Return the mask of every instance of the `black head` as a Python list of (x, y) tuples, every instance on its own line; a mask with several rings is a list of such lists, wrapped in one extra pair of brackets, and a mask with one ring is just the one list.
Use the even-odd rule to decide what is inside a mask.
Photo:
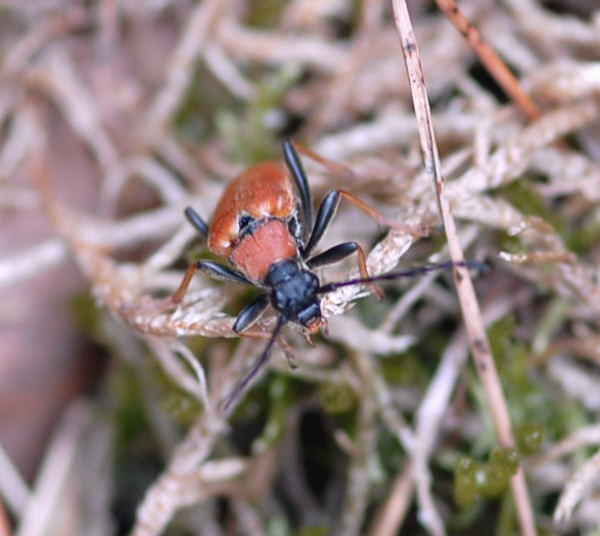
[(311, 331), (322, 323), (322, 317), (318, 292), (320, 287), (318, 278), (315, 274), (306, 268), (297, 259), (289, 259), (272, 264), (265, 279), (265, 284), (271, 289), (270, 298), (272, 306), (287, 320), (298, 323)]

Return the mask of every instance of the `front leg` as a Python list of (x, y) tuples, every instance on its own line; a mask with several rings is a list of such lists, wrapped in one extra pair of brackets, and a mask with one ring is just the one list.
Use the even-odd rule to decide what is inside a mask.
[(261, 295), (248, 305), (239, 313), (233, 326), (233, 331), (239, 334), (253, 325), (257, 321), (267, 308), (269, 301), (267, 295)]
[[(361, 278), (368, 278), (369, 276), (366, 264), (366, 256), (362, 247), (356, 242), (346, 242), (332, 247), (320, 254), (313, 257), (307, 261), (307, 266), (312, 269), (338, 262), (356, 251), (358, 255), (358, 261)], [(383, 299), (384, 294), (381, 288), (375, 284), (369, 284), (369, 286), (380, 299)]]
[(305, 246), (302, 251), (302, 258), (308, 258), (323, 236), (335, 216), (339, 204), (340, 196), (338, 190), (331, 190), (323, 199), (320, 204), (318, 210), (314, 225), (311, 231), (310, 236)]
[(325, 251), (313, 257), (306, 261), (307, 266), (311, 269), (315, 269), (320, 267), (325, 266), (339, 262), (359, 249), (360, 245), (356, 242), (346, 242), (332, 247)]
[(369, 205), (346, 190), (331, 190), (323, 199), (319, 207), (314, 226), (306, 246), (303, 251), (304, 258), (308, 257), (317, 245), (329, 226), (335, 215), (340, 201), (342, 197), (353, 204), (368, 215), (380, 225), (386, 226), (406, 232), (416, 237), (424, 236), (425, 232), (423, 229), (418, 229), (413, 226), (406, 224), (392, 221), (387, 218), (377, 210)]
[[(379, 215), (379, 213), (367, 205), (350, 194), (342, 190), (331, 190), (322, 201), (319, 207), (314, 226), (306, 246), (302, 252), (303, 258), (308, 258), (323, 236), (334, 217), (342, 195), (360, 203), (359, 207), (366, 211), (365, 206)], [(340, 260), (354, 251), (358, 251), (359, 268), (362, 279), (369, 277), (368, 271), (366, 265), (366, 256), (362, 247), (357, 242), (349, 242), (333, 247), (308, 261), (309, 267), (315, 267), (320, 265), (329, 264)], [(383, 300), (384, 294), (380, 287), (374, 284), (369, 285), (375, 294)]]

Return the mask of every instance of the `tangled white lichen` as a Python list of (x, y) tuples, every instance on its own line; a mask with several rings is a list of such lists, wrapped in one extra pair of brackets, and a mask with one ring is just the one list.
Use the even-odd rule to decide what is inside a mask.
[[(126, 416), (113, 408), (128, 398), (113, 386), (129, 377), (125, 365), (101, 381), (109, 387), (93, 403), (115, 412), (109, 425), (88, 405), (75, 404), (55, 431), (33, 488), (25, 484), (9, 457), (0, 456), (0, 493), (22, 535), (57, 534), (64, 527), (78, 527), (68, 534), (111, 534), (111, 504), (140, 502), (137, 512), (121, 512), (120, 526), (138, 536), (159, 535), (183, 507), (196, 507), (177, 519), (178, 527), (202, 534), (229, 534), (235, 525), (244, 534), (300, 533), (392, 535), (415, 521), (437, 536), (458, 525), (458, 510), (450, 496), (452, 463), (461, 456), (485, 457), (499, 439), (504, 446), (514, 443), (507, 408), (517, 428), (535, 421), (546, 429), (546, 452), (528, 456), (516, 478), (516, 515), (503, 502), (501, 518), (527, 535), (556, 521), (569, 530), (584, 532), (600, 524), (597, 502), (590, 485), (598, 471), (597, 457), (586, 449), (599, 443), (587, 393), (600, 389), (598, 370), (598, 223), (600, 79), (598, 15), (580, 3), (554, 2), (565, 10), (561, 15), (531, 0), (496, 3), (464, 0), (459, 7), (519, 78), (517, 105), (507, 101), (460, 33), (425, 1), (411, 4), (412, 34), (402, 16), (403, 3), (296, 0), (286, 3), (207, 0), (197, 3), (123, 1), (73, 4), (65, 11), (8, 2), (0, 70), (0, 206), (5, 222), (0, 284), (9, 294), (0, 315), (10, 325), (33, 321), (39, 305), (26, 290), (28, 284), (74, 258), (99, 307), (93, 335), (106, 352), (132, 368), (139, 407), (149, 424), (137, 439), (153, 434), (152, 456), (163, 456), (161, 473), (141, 496), (127, 495), (123, 481), (100, 473), (116, 460), (111, 442)], [(330, 332), (312, 347), (292, 329), (284, 335), (300, 365), (292, 372), (277, 349), (267, 389), (254, 390), (255, 404), (240, 404), (231, 428), (217, 408), (263, 346), (275, 320), (269, 313), (236, 344), (231, 312), (243, 302), (237, 288), (197, 277), (179, 306), (161, 310), (157, 296), (174, 292), (182, 278), (182, 264), (201, 251), (182, 212), (190, 204), (208, 220), (227, 182), (254, 161), (279, 157), (279, 139), (290, 133), (317, 152), (354, 170), (350, 176), (335, 175), (308, 161), (305, 168), (318, 199), (330, 188), (344, 188), (373, 204), (390, 219), (431, 233), (419, 239), (401, 229), (383, 230), (354, 210), (341, 210), (328, 232), (327, 244), (355, 240), (368, 248), (367, 267), (372, 275), (397, 269), (399, 262), (440, 262), (456, 255), (487, 259), (494, 268), (479, 282), (478, 299), (456, 277), (466, 326), (452, 285), (432, 274), (391, 289), (383, 303), (375, 303), (366, 287), (342, 287), (322, 298), (321, 309), (331, 322)], [(191, 410), (186, 429), (160, 406), (165, 392), (185, 400)], [(477, 531), (496, 522), (496, 512), (480, 512), (463, 530)], [(320, 273), (324, 281), (354, 277), (349, 264)], [(505, 392), (489, 383), (492, 349)], [(467, 372), (469, 342), (482, 380)], [(55, 504), (77, 504), (62, 516), (52, 516)], [(16, 381), (0, 367), (0, 389)], [(546, 499), (564, 491), (555, 514)], [(309, 448), (322, 443), (326, 464)], [(588, 460), (575, 472), (573, 452)], [(69, 295), (78, 288), (69, 280), (62, 294)], [(448, 234), (449, 252), (443, 244), (442, 222)], [(483, 326), (493, 325), (488, 345)], [(152, 370), (152, 356), (162, 372)]]

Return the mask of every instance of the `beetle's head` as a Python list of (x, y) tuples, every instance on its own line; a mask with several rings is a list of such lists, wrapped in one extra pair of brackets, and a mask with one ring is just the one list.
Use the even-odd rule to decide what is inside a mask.
[(320, 306), (320, 298), (318, 292), (320, 286), (318, 278), (315, 274), (303, 266), (301, 262), (296, 259), (287, 259), (273, 264), (270, 268), (264, 283), (271, 289), (270, 298), (272, 306), (288, 321), (296, 322), (301, 325), (310, 333), (315, 333), (324, 323)]

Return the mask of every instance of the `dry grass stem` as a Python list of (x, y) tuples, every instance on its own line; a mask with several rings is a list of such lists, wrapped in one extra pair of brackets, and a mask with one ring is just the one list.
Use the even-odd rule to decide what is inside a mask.
[[(436, 190), (438, 203), (448, 242), (451, 259), (456, 263), (464, 262), (462, 248), (457, 237), (455, 224), (446, 195), (424, 79), (416, 41), (405, 1), (399, 0), (393, 2), (396, 26), (398, 30), (412, 92), (426, 172), (430, 177)], [(499, 440), (505, 446), (514, 446), (514, 440), (507, 405), (496, 369), (472, 282), (467, 269), (455, 267), (453, 272), (470, 346), (478, 373), (486, 391)], [(523, 534), (530, 536), (536, 534), (535, 521), (522, 470), (518, 470), (512, 481), (513, 492)], [(424, 511), (423, 523), (435, 534), (440, 535), (445, 533), (442, 521), (436, 513), (428, 493), (430, 483), (424, 482), (421, 495), (422, 501), (421, 507)], [(417, 467), (415, 472), (424, 471), (424, 467)]]
[(568, 481), (559, 499), (554, 515), (554, 520), (558, 525), (565, 523), (572, 515), (574, 508), (589, 494), (590, 494), (594, 485), (597, 481), (600, 470), (600, 453), (597, 453), (584, 463)]
[(374, 521), (368, 532), (368, 536), (392, 536), (398, 533), (401, 527), (411, 502), (414, 484), (411, 465), (407, 464), (403, 471), (397, 475), (386, 502), (382, 504), (375, 516)]
[(480, 59), (495, 79), (530, 119), (535, 119), (541, 114), (535, 103), (522, 89), (517, 80), (505, 64), (488, 44), (478, 30), (460, 10), (455, 0), (436, 0), (438, 7), (442, 10), (457, 29), (461, 32), (478, 55)]
[(69, 474), (73, 469), (79, 442), (90, 423), (90, 409), (82, 401), (71, 406), (64, 416), (61, 425), (57, 430), (52, 443), (47, 452), (26, 509), (15, 532), (17, 536), (40, 536), (46, 534), (49, 527), (56, 522), (57, 512), (60, 508), (61, 496)]
[(3, 476), (1, 484), (1, 494), (5, 501), (7, 507), (17, 516), (22, 516), (31, 497), (30, 489), (6, 452), (4, 448), (0, 444), (0, 471)]

